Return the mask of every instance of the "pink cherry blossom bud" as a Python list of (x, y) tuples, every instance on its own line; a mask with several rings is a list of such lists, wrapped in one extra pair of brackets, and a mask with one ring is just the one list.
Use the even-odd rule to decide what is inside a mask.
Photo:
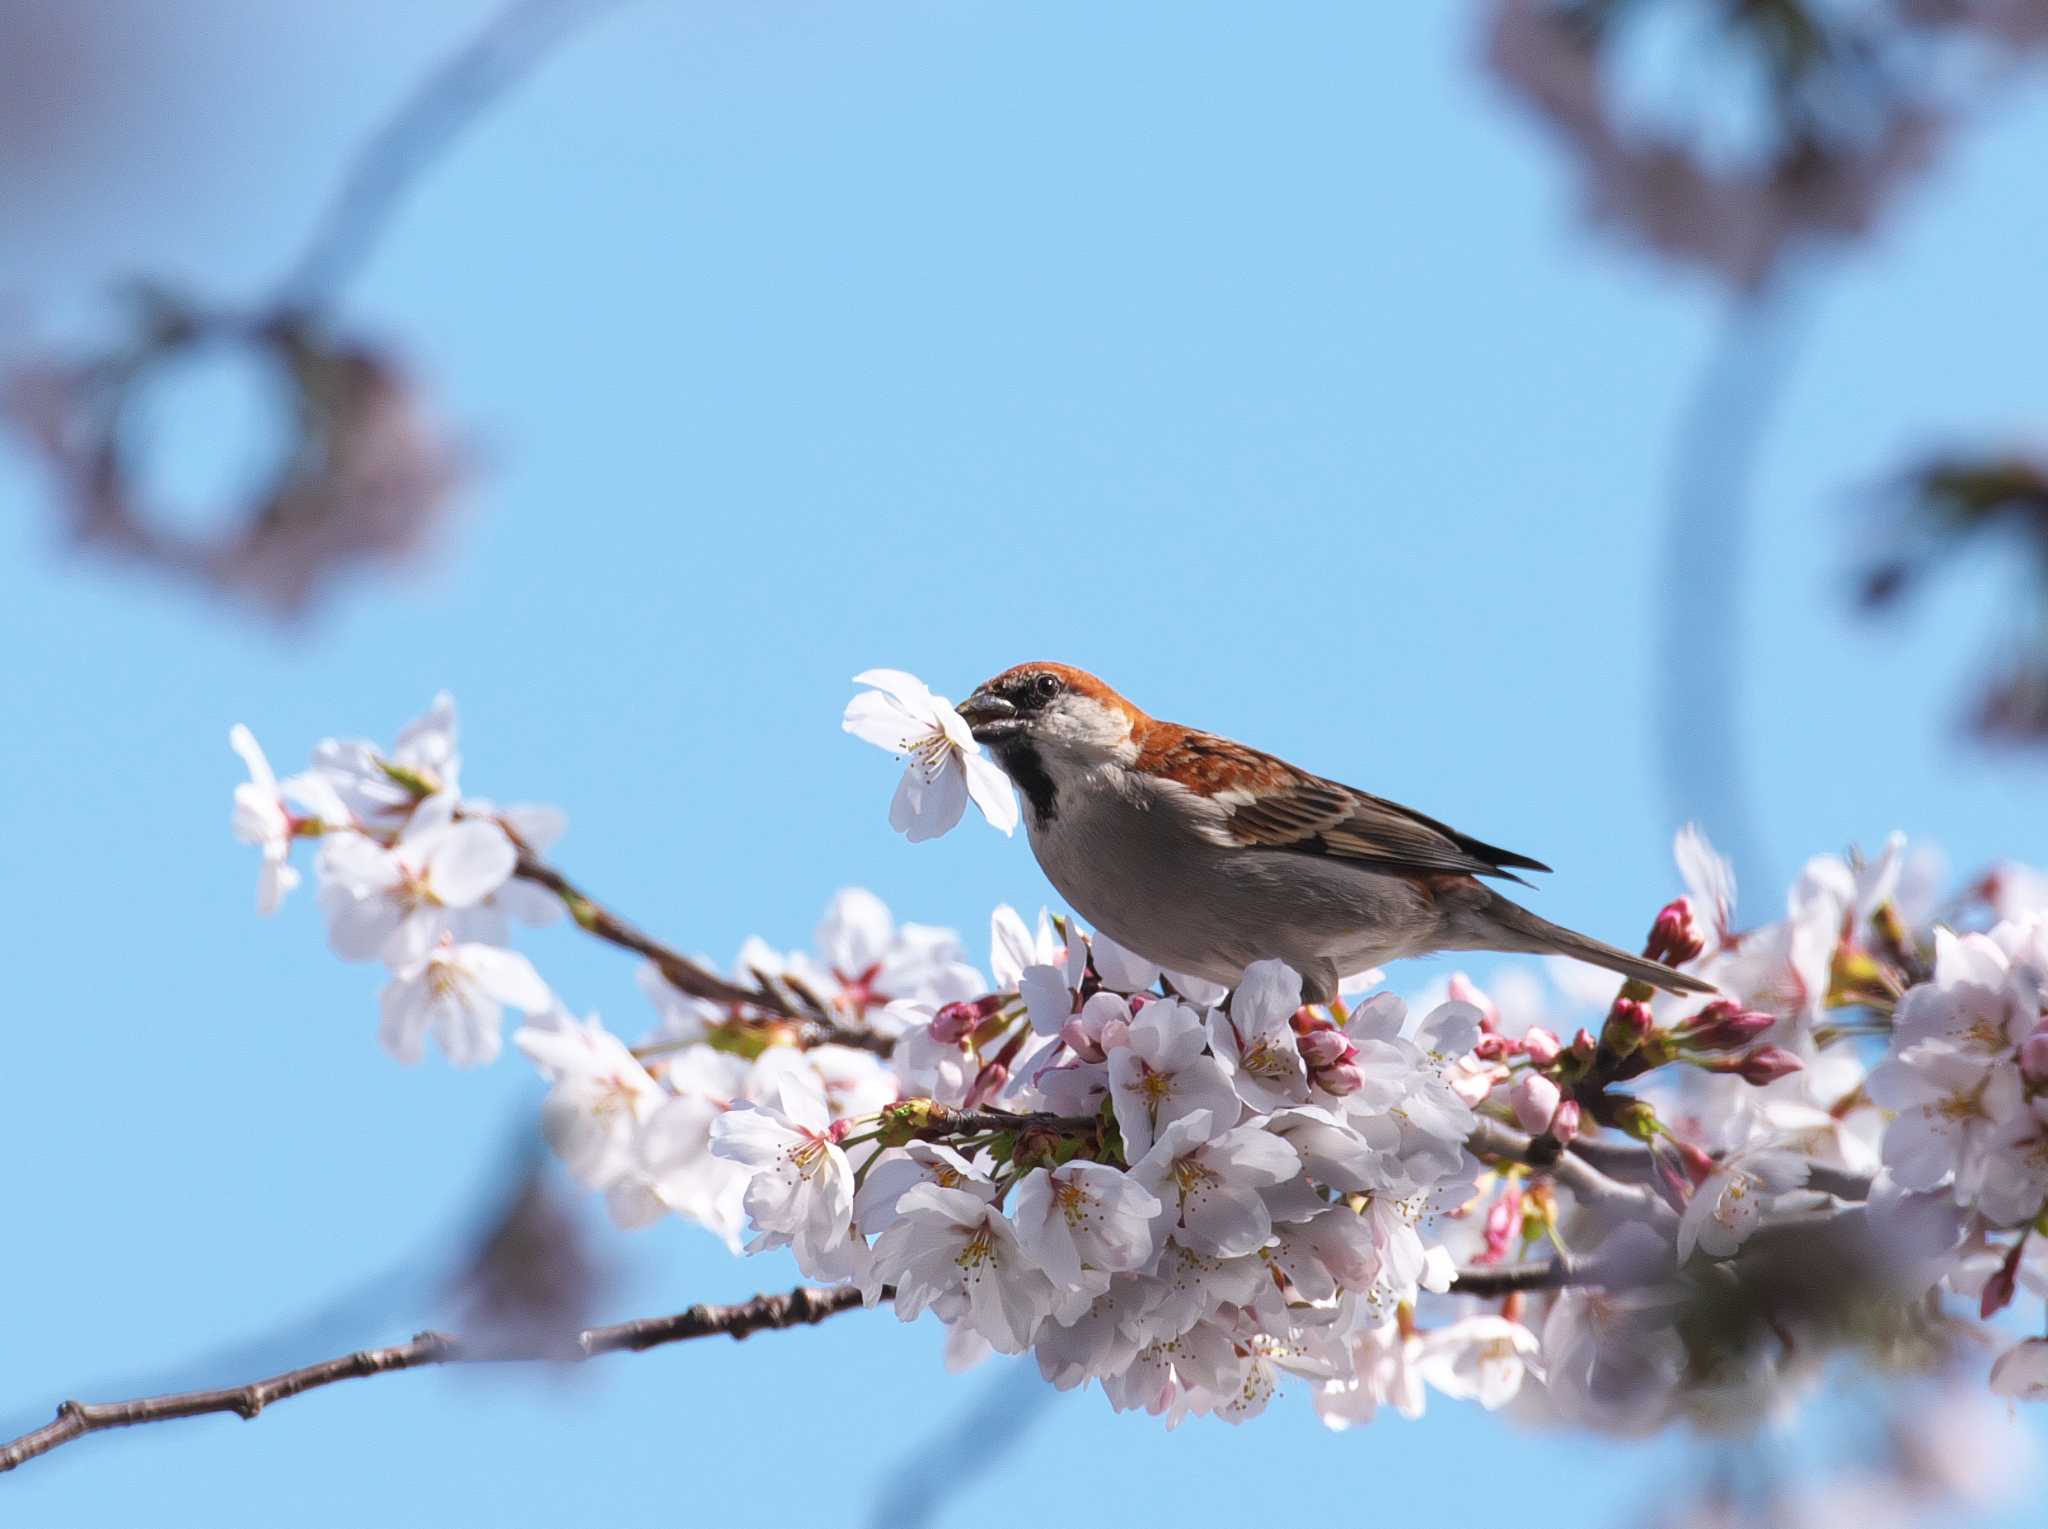
[(1507, 1191), (1490, 1206), (1484, 1223), (1485, 1249), (1477, 1261), (1483, 1263), (1499, 1262), (1507, 1256), (1514, 1238), (1521, 1231), (1523, 1194), (1519, 1186), (1511, 1183)]
[(991, 1061), (981, 1068), (970, 1089), (963, 1108), (971, 1110), (983, 1107), (989, 1099), (1006, 1085), (1010, 1077), (1009, 1068), (1000, 1061)]
[(1576, 1099), (1565, 1099), (1558, 1107), (1550, 1123), (1550, 1134), (1562, 1144), (1569, 1145), (1580, 1133), (1582, 1122), (1582, 1108)]
[(1550, 1124), (1561, 1102), (1561, 1091), (1555, 1082), (1540, 1072), (1529, 1072), (1524, 1074), (1511, 1092), (1510, 1101), (1517, 1123), (1532, 1134), (1544, 1131)]
[(1704, 945), (1697, 931), (1689, 898), (1680, 897), (1661, 910), (1654, 923), (1644, 950), (1646, 957), (1675, 967), (1695, 959), (1703, 952)]
[(1762, 1011), (1747, 1011), (1731, 1000), (1717, 1000), (1705, 1008), (1688, 1023), (1683, 1032), (1685, 1041), (1691, 1047), (1702, 1052), (1733, 1051), (1748, 1045), (1770, 1030), (1776, 1022), (1775, 1016)]
[(1321, 1029), (1299, 1038), (1298, 1048), (1310, 1068), (1319, 1071), (1349, 1062), (1355, 1057), (1355, 1049), (1347, 1037), (1333, 1029)]
[(1575, 1058), (1582, 1062), (1591, 1062), (1597, 1051), (1598, 1043), (1589, 1029), (1582, 1027), (1575, 1033), (1570, 1048)]
[(1532, 1026), (1524, 1035), (1521, 1042), (1522, 1048), (1531, 1061), (1539, 1067), (1547, 1067), (1556, 1061), (1562, 1050), (1561, 1043), (1556, 1035), (1541, 1026)]
[(1987, 1320), (2013, 1300), (2016, 1293), (2019, 1258), (2026, 1240), (2023, 1235), (2011, 1248), (1996, 1270), (1986, 1282), (1981, 1293), (1980, 1318)]
[(1694, 1186), (1704, 1183), (1715, 1169), (1715, 1162), (1711, 1155), (1697, 1145), (1680, 1140), (1674, 1143), (1680, 1163)]
[(1639, 1049), (1654, 1027), (1654, 1021), (1647, 1006), (1633, 999), (1621, 998), (1614, 1002), (1602, 1031), (1601, 1044), (1617, 1056), (1629, 1056)]
[(1473, 1054), (1483, 1061), (1499, 1061), (1516, 1051), (1515, 1044), (1497, 1033), (1485, 1033), (1480, 1036), (1474, 1047)]
[(1104, 1061), (1106, 1055), (1096, 1038), (1089, 1035), (1078, 1016), (1067, 1020), (1060, 1033), (1062, 1041), (1083, 1061), (1092, 1063)]
[(1305, 1035), (1320, 1029), (1332, 1028), (1328, 1020), (1306, 1006), (1298, 1007), (1290, 1019), (1291, 1027), (1297, 1035)]
[(942, 1006), (933, 1017), (929, 1027), (932, 1040), (943, 1045), (958, 1045), (977, 1027), (981, 1019), (972, 1003), (954, 1002)]
[(1755, 1086), (1762, 1086), (1801, 1070), (1804, 1064), (1798, 1056), (1778, 1046), (1763, 1045), (1741, 1057), (1738, 1069), (1739, 1075), (1747, 1082)]
[(2019, 1054), (2019, 1062), (2024, 1079), (2030, 1084), (2040, 1084), (2048, 1081), (2048, 1021), (2044, 1021), (2022, 1044)]
[(1316, 1086), (1334, 1096), (1345, 1096), (1360, 1090), (1364, 1083), (1362, 1071), (1353, 1063), (1346, 1062), (1317, 1072), (1315, 1079)]
[(1134, 1018), (1149, 1004), (1156, 1001), (1155, 996), (1143, 993), (1134, 993), (1127, 996), (1127, 1007)]

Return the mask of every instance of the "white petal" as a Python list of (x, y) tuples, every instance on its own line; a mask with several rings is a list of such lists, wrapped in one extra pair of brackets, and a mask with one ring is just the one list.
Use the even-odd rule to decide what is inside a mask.
[(554, 1003), (551, 991), (527, 957), (516, 952), (479, 944), (459, 946), (455, 954), (457, 964), (472, 975), (479, 988), (492, 998), (530, 1014), (544, 1012)]
[(898, 754), (908, 753), (917, 742), (931, 731), (930, 724), (911, 715), (896, 701), (878, 692), (868, 691), (854, 697), (843, 713), (842, 729), (857, 738)]
[(870, 686), (894, 698), (911, 714), (927, 720), (935, 719), (943, 712), (951, 709), (923, 681), (904, 671), (885, 667), (865, 670), (853, 677), (853, 683)]
[(1007, 835), (1013, 835), (1019, 821), (1019, 809), (1015, 793), (1007, 776), (994, 763), (978, 753), (958, 755), (964, 773), (966, 790), (989, 823)]
[(509, 880), (517, 864), (517, 851), (503, 831), (496, 823), (468, 820), (453, 824), (435, 846), (425, 871), (435, 894), (449, 907), (469, 907)]

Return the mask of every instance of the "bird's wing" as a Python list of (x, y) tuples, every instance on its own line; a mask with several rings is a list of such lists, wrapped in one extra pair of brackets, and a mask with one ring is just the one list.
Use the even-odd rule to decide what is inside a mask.
[(1169, 782), (1203, 806), (1198, 831), (1229, 847), (1280, 849), (1349, 860), (1396, 872), (1474, 875), (1521, 881), (1512, 870), (1549, 871), (1540, 861), (1485, 843), (1402, 805), (1300, 770), (1274, 756), (1224, 738), (1175, 725), (1152, 723), (1136, 764), (1148, 775)]
[(1521, 882), (1512, 869), (1547, 871), (1549, 867), (1533, 859), (1476, 839), (1400, 804), (1288, 767), (1284, 783), (1269, 775), (1270, 784), (1232, 805), (1223, 828), (1237, 844), (1325, 855), (1400, 870), (1491, 876)]

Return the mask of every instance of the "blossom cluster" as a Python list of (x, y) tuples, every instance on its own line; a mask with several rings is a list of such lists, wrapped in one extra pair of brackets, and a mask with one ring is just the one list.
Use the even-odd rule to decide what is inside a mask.
[[(389, 747), (327, 740), (304, 772), (280, 782), (245, 729), (232, 734), (252, 778), (235, 792), (234, 831), (263, 854), (258, 905), (271, 912), (298, 880), (290, 851), (309, 839), (330, 943), (342, 958), (384, 963), (383, 1043), (410, 1062), (430, 1035), (461, 1066), (495, 1059), (506, 1007), (525, 1014), (514, 1041), (548, 1086), (539, 1124), (568, 1171), (628, 1227), (677, 1214), (746, 1253), (784, 1249), (806, 1276), (945, 1323), (953, 1361), (1027, 1352), (1056, 1387), (1097, 1385), (1115, 1408), (1243, 1421), (1294, 1377), (1332, 1428), (1424, 1409), (1429, 1392), (1626, 1433), (1677, 1419), (1762, 1417), (1815, 1382), (1842, 1312), (1788, 1306), (1766, 1279), (1760, 1319), (1712, 1329), (1734, 1278), (1800, 1228), (1856, 1235), (1841, 1299), (1880, 1302), (1917, 1339), (1934, 1331), (1916, 1314), (1952, 1294), (1989, 1319), (2024, 1290), (2048, 1298), (2048, 877), (2001, 866), (1936, 912), (1930, 866), (1895, 836), (1874, 859), (1818, 857), (1805, 867), (1773, 922), (1738, 925), (1733, 874), (1696, 829), (1678, 836), (1679, 895), (1653, 919), (1643, 953), (1711, 981), (1720, 996), (1666, 996), (1565, 961), (1504, 967), (1484, 990), (1461, 974), (1407, 1002), (1361, 972), (1327, 1005), (1303, 1005), (1301, 977), (1279, 961), (1255, 962), (1232, 990), (1168, 971), (1065, 916), (994, 911), (985, 976), (952, 930), (896, 920), (871, 892), (840, 891), (803, 953), (749, 939), (726, 975), (628, 932), (540, 859), (564, 829), (560, 812), (463, 796), (454, 708), (444, 696)], [(869, 671), (846, 728), (909, 759), (890, 822), (914, 839), (946, 833), (972, 803), (1006, 831), (1016, 814), (948, 704), (900, 671)], [(587, 931), (653, 957), (639, 975), (656, 1020), (636, 1044), (565, 1008), (509, 937), (566, 909)], [(2048, 1338), (2002, 1342), (1991, 1385), (2012, 1397), (2048, 1394)]]

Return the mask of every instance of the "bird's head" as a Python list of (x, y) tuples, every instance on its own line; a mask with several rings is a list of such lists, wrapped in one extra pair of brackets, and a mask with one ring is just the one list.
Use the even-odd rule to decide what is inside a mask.
[(1051, 662), (1031, 662), (1014, 666), (981, 685), (957, 707), (974, 737), (1006, 762), (1030, 752), (1051, 765), (1088, 766), (1127, 759), (1134, 751), (1133, 736), (1149, 719), (1095, 676), (1070, 666)]

